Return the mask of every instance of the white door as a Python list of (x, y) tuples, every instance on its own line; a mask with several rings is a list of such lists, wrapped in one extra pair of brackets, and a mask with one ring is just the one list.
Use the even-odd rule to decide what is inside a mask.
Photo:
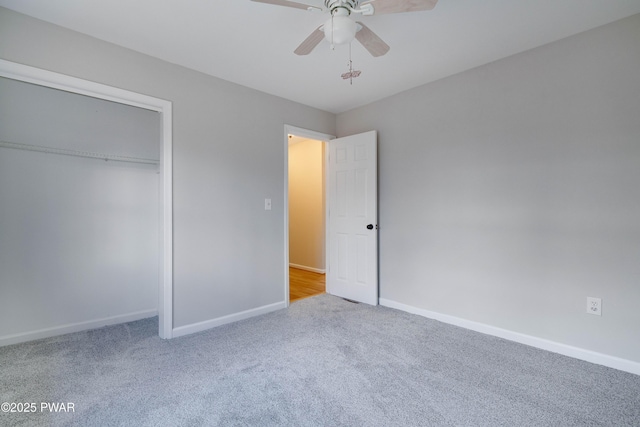
[(337, 296), (374, 305), (378, 305), (378, 281), (377, 182), (377, 131), (372, 131), (329, 141), (329, 154), (327, 172), (328, 228), (328, 270), (326, 280), (327, 292)]

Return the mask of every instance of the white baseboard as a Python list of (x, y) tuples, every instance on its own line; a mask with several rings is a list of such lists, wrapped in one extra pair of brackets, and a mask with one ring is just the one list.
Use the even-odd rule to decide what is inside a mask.
[(179, 327), (173, 329), (172, 338), (175, 338), (199, 332), (226, 324), (242, 320), (285, 308), (287, 307), (286, 302), (282, 301), (282, 302), (271, 304), (248, 310), (213, 319), (197, 323)]
[(556, 342), (508, 330), (481, 323), (422, 309), (387, 299), (379, 298), (380, 305), (418, 315), (485, 334), (494, 336), (556, 353), (593, 363), (609, 367), (634, 374), (640, 375), (640, 363)]
[(290, 262), (289, 267), (309, 271), (322, 274), (325, 274), (325, 269), (319, 269), (312, 267), (305, 266), (291, 263)]
[(7, 335), (0, 337), (0, 347), (29, 341), (72, 333), (86, 330), (95, 329), (110, 325), (129, 322), (156, 316), (158, 315), (158, 309), (147, 310), (121, 315), (63, 325), (16, 334)]

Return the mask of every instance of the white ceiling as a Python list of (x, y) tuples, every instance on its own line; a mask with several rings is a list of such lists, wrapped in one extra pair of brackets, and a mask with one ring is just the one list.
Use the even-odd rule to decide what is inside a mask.
[[(385, 56), (374, 58), (354, 40), (352, 51), (354, 68), (363, 72), (351, 85), (339, 76), (348, 69), (348, 46), (339, 46), (332, 52), (324, 40), (309, 56), (297, 56), (292, 52), (310, 33), (329, 17), (325, 14), (241, 0), (0, 0), (1, 6), (99, 38), (149, 55), (233, 82), (334, 113), (342, 112), (417, 86), (605, 24), (640, 12), (640, 0), (440, 0), (433, 11), (362, 17), (357, 17), (390, 45), (391, 49)], [(323, 0), (299, 0), (300, 3), (322, 6)]]

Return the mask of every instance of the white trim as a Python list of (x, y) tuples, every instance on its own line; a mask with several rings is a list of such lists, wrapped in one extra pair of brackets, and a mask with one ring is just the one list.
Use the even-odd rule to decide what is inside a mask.
[(287, 306), (285, 302), (276, 303), (259, 307), (217, 318), (180, 327), (173, 329), (173, 337), (179, 337), (207, 330), (216, 327), (246, 319), (282, 309), (286, 308)]
[(22, 333), (8, 335), (0, 337), (0, 347), (40, 339), (104, 327), (110, 325), (129, 322), (157, 316), (159, 311), (152, 309), (121, 315), (81, 322), (68, 324)]
[(158, 314), (159, 318), (159, 334), (161, 338), (171, 338), (173, 313), (173, 259), (172, 174), (172, 103), (169, 101), (73, 77), (0, 59), (0, 76), (39, 85), (146, 109), (159, 112), (161, 117), (161, 124), (162, 128), (159, 172), (160, 176), (159, 203), (160, 229), (160, 265), (159, 302)]
[(288, 136), (289, 134), (309, 139), (317, 140), (322, 141), (326, 141), (337, 138), (333, 135), (297, 127), (285, 124), (285, 140), (287, 148), (288, 146)]
[(172, 339), (173, 323), (173, 183), (172, 178), (173, 174), (172, 121), (172, 102), (164, 101), (162, 112), (162, 142), (160, 164), (160, 178), (161, 182), (160, 199), (160, 231), (161, 249), (159, 295), (159, 336), (164, 339)]
[(325, 269), (320, 269), (312, 267), (300, 265), (298, 264), (289, 263), (289, 267), (304, 270), (321, 274), (325, 274), (326, 273)]
[[(284, 288), (284, 300), (287, 308), (290, 304), (289, 297), (289, 264), (290, 266), (289, 257), (289, 191), (288, 184), (289, 180), (288, 169), (288, 160), (289, 134), (306, 138), (322, 141), (326, 144), (330, 140), (335, 138), (335, 136), (293, 126), (285, 124), (284, 127), (284, 262), (284, 275), (285, 279)], [(328, 253), (329, 247), (325, 243), (325, 259), (326, 267), (329, 268), (328, 261)], [(328, 224), (328, 204), (325, 202), (325, 223)], [(325, 242), (327, 242), (328, 233), (327, 226), (325, 226)], [(325, 169), (327, 164), (326, 157), (328, 154), (328, 150), (325, 150)], [(328, 190), (325, 184), (325, 198)]]
[(164, 100), (82, 79), (46, 70), (0, 59), (0, 76), (12, 79), (26, 82), (88, 96), (161, 112), (163, 107), (162, 103), (170, 102)]
[(640, 363), (629, 360), (568, 345), (549, 340), (500, 328), (485, 324), (427, 310), (408, 305), (391, 300), (380, 298), (379, 301), (380, 305), (391, 308), (396, 309), (467, 329), (516, 342), (563, 355), (627, 372), (640, 375)]

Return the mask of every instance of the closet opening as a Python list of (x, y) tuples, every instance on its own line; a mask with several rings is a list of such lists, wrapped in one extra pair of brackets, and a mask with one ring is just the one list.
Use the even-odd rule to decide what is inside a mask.
[(6, 345), (155, 316), (159, 316), (159, 335), (165, 339), (172, 336), (171, 191), (171, 104), (166, 101), (6, 61), (0, 61), (0, 196), (3, 200), (0, 217), (0, 276), (3, 296), (0, 300), (0, 345)]

